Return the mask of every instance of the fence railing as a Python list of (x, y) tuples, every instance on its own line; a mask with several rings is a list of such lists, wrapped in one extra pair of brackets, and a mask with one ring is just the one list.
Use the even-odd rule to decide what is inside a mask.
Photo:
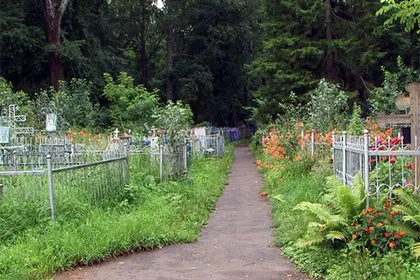
[(47, 168), (42, 170), (20, 171), (4, 171), (0, 172), (1, 181), (0, 188), (0, 195), (2, 202), (12, 205), (30, 201), (40, 205), (49, 205), (51, 213), (51, 218), (54, 219), (56, 206), (64, 203), (72, 199), (81, 202), (93, 204), (99, 204), (106, 200), (113, 200), (121, 196), (122, 190), (129, 182), (128, 156), (117, 157), (100, 161), (60, 168), (53, 168), (53, 160), (51, 156), (47, 154)]
[(371, 137), (366, 130), (363, 136), (350, 136), (345, 132), (339, 135), (334, 133), (332, 134), (333, 141), (332, 150), (334, 175), (344, 184), (352, 186), (356, 175), (359, 173), (362, 179), (366, 196), (366, 207), (369, 207), (369, 201), (372, 196), (376, 196), (379, 199), (380, 194), (385, 194), (391, 196), (394, 190), (398, 188), (409, 188), (418, 193), (419, 192), (418, 177), (418, 170), (420, 170), (418, 159), (420, 152), (417, 142), (417, 136), (414, 144), (405, 144), (403, 137), (382, 139), (377, 137)]
[[(186, 140), (185, 145), (176, 148), (163, 144), (153, 148), (149, 147), (131, 147), (126, 143), (122, 145), (118, 143), (111, 145), (104, 151), (92, 151), (88, 149), (56, 150), (50, 150), (52, 154), (47, 154), (37, 151), (30, 151), (13, 149), (12, 153), (4, 149), (0, 156), (0, 203), (6, 203), (12, 206), (24, 202), (32, 202), (41, 207), (49, 207), (52, 220), (55, 216), (55, 209), (63, 206), (67, 201), (72, 200), (92, 204), (100, 204), (108, 200), (118, 200), (123, 194), (123, 189), (130, 183), (129, 166), (135, 167), (139, 173), (163, 180), (180, 176), (186, 172), (188, 163), (192, 156), (215, 156), (222, 157), (224, 153), (224, 138), (220, 135), (211, 135), (192, 140)], [(67, 145), (67, 143), (57, 143), (57, 145)]]

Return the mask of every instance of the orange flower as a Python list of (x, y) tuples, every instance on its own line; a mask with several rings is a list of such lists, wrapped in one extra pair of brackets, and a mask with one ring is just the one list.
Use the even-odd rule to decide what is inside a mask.
[(375, 228), (372, 226), (371, 225), (368, 229), (369, 233), (372, 233), (373, 232)]
[(300, 155), (298, 155), (295, 157), (295, 161), (300, 161), (301, 159)]
[(400, 235), (397, 231), (394, 235), (395, 240), (396, 239), (399, 239), (400, 237)]
[(394, 248), (396, 245), (397, 244), (393, 241), (392, 241), (388, 244), (390, 248)]
[(374, 239), (373, 238), (370, 242), (372, 245), (376, 243), (376, 240)]
[(362, 215), (366, 215), (368, 212), (365, 210), (363, 210), (362, 213)]
[(405, 233), (402, 229), (400, 232), (399, 230), (399, 234), (401, 237), (405, 236)]
[(298, 127), (302, 127), (303, 125), (303, 123), (301, 122), (296, 122), (295, 126)]
[(384, 224), (382, 222), (378, 222), (376, 225), (379, 227), (380, 227)]
[(391, 210), (390, 213), (393, 217), (396, 213), (394, 210)]
[(389, 232), (385, 232), (384, 235), (387, 239), (390, 235), (390, 233)]
[(353, 239), (357, 239), (358, 237), (358, 235), (357, 234), (353, 234), (352, 237)]

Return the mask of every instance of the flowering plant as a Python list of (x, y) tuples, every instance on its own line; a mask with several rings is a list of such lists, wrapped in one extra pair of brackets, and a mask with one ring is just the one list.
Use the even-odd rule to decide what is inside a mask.
[[(375, 182), (377, 186), (387, 187), (391, 190), (397, 187), (401, 187), (406, 185), (408, 179), (412, 177), (412, 170), (413, 166), (411, 157), (407, 156), (384, 155), (382, 156), (373, 156), (370, 161), (371, 165), (373, 182)], [(403, 150), (404, 148), (401, 138), (392, 138), (388, 136), (387, 138), (375, 138), (375, 143), (369, 148), (373, 151), (394, 151)]]
[(382, 255), (391, 250), (401, 249), (409, 246), (413, 240), (407, 236), (405, 231), (392, 226), (394, 226), (402, 221), (403, 213), (391, 209), (392, 200), (388, 199), (382, 209), (369, 208), (368, 210), (363, 210), (362, 212), (350, 225), (352, 232), (352, 237), (349, 245), (359, 246), (363, 246), (375, 255)]

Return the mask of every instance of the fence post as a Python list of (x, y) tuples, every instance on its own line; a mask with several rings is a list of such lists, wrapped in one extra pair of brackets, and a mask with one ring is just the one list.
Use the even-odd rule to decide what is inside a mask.
[(187, 145), (188, 147), (187, 141), (189, 140), (185, 139), (184, 140), (184, 151), (183, 155), (184, 159), (184, 171), (187, 170), (188, 165), (187, 160)]
[(343, 171), (342, 169), (343, 174), (342, 183), (346, 185), (347, 183), (346, 172), (347, 174), (346, 157), (346, 153), (347, 137), (347, 133), (345, 130), (343, 133)]
[(0, 184), (0, 198), (3, 198), (4, 196), (3, 184)]
[(164, 181), (163, 180), (163, 145), (159, 145), (159, 166), (160, 178), (160, 182)]
[(315, 135), (314, 130), (313, 128), (311, 131), (311, 156), (314, 156), (315, 144), (315, 137), (314, 139)]
[(369, 201), (370, 195), (369, 186), (370, 182), (369, 177), (369, 134), (368, 130), (365, 130), (364, 133), (364, 183), (366, 199), (366, 209), (370, 208), (369, 207)]
[[(420, 169), (418, 165), (418, 156), (415, 156), (414, 159), (415, 174), (414, 177), (414, 189), (416, 193), (417, 195), (419, 191), (418, 181), (419, 173), (419, 171)], [(414, 138), (414, 150), (417, 150), (418, 145), (417, 141), (418, 143), (417, 135), (415, 135)]]
[(54, 194), (53, 178), (52, 169), (52, 163), (51, 156), (49, 153), (47, 156), (47, 166), (48, 180), (49, 198), (50, 207), (51, 213), (51, 218), (53, 221), (55, 217), (55, 213)]
[(301, 149), (304, 150), (305, 148), (304, 135), (304, 131), (302, 128), (301, 133), (301, 144), (300, 142), (301, 146)]
[(335, 166), (336, 162), (335, 157), (335, 143), (336, 133), (334, 130), (332, 133), (332, 160), (333, 164), (334, 172), (336, 175), (336, 170)]

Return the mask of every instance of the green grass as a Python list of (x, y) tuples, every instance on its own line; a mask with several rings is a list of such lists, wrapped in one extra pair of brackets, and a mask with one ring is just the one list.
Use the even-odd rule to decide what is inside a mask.
[[(308, 226), (309, 218), (300, 211), (292, 210), (300, 202), (306, 201), (320, 203), (324, 192), (324, 179), (333, 172), (328, 158), (323, 159), (318, 157), (315, 161), (306, 159), (299, 161), (288, 160), (281, 164), (281, 168), (263, 169), (265, 181), (265, 190), (268, 194), (270, 201), (277, 245), (283, 246), (285, 256), (289, 257), (298, 268), (314, 277), (319, 277), (327, 279), (349, 279), (374, 279), (378, 280), (391, 279), (418, 279), (420, 268), (420, 260), (405, 259), (404, 252), (392, 252), (381, 258), (375, 258), (356, 251), (341, 251), (336, 248), (327, 245), (307, 247), (303, 248), (296, 246), (296, 242), (305, 234)], [(256, 150), (255, 155), (259, 159), (273, 163), (271, 159)]]
[(227, 181), (228, 170), (232, 160), (232, 147), (228, 147), (225, 157), (221, 159), (213, 158), (207, 158), (193, 163), (188, 174), (184, 179), (177, 181), (170, 181), (159, 184), (152, 178), (143, 178), (143, 180), (135, 180), (127, 190), (126, 199), (117, 207), (107, 209), (101, 208), (93, 208), (77, 219), (66, 219), (30, 228), (20, 235), (15, 236), (12, 243), (0, 245), (0, 279), (46, 279), (56, 272), (73, 267), (80, 264), (89, 264), (124, 253), (170, 244), (196, 241), (202, 228), (207, 222), (209, 215), (222, 191)]

